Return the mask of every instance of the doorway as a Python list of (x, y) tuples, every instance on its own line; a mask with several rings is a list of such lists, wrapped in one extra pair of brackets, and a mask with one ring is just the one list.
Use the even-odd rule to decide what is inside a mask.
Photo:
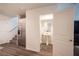
[(74, 54), (75, 56), (79, 56), (79, 20), (75, 20), (74, 23)]
[(40, 15), (40, 53), (43, 55), (52, 55), (52, 46), (53, 48), (52, 43), (52, 38), (53, 26), (52, 25), (53, 21), (52, 23), (53, 18), (53, 14), (46, 14), (44, 15)]
[(26, 45), (26, 19), (24, 18), (20, 18), (18, 21), (18, 46), (24, 47), (25, 49)]

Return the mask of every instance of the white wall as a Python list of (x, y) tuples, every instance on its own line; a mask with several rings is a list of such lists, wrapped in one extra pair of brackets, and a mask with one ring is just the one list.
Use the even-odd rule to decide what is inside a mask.
[(16, 21), (16, 18), (12, 17), (13, 18), (7, 17), (9, 16), (0, 15), (0, 44), (6, 43), (10, 41), (15, 35), (17, 33), (17, 29), (16, 29), (12, 31), (13, 28), (16, 27), (16, 23), (15, 25)]
[[(41, 40), (40, 35), (40, 26), (39, 22), (40, 20), (39, 16), (45, 14), (51, 14), (52, 12), (52, 14), (56, 11), (55, 7), (56, 9), (56, 6), (46, 6), (48, 7), (44, 7), (36, 9), (26, 11), (26, 49), (32, 50), (38, 52), (40, 51), (40, 38)], [(53, 37), (53, 32), (52, 35)], [(52, 22), (53, 24), (53, 21)]]
[[(39, 25), (40, 17), (39, 19), (40, 15), (47, 14), (53, 14), (56, 10), (56, 6), (45, 6), (47, 7), (43, 7), (39, 8), (26, 11), (26, 49), (27, 49), (39, 52), (40, 50), (40, 42), (41, 38), (40, 33), (40, 23)], [(53, 32), (52, 35), (53, 37)], [(53, 21), (52, 22), (53, 24)]]

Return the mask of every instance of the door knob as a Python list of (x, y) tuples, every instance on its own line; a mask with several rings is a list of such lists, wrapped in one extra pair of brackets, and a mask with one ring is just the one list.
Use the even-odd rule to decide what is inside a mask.
[(72, 40), (68, 40), (71, 41), (72, 43)]

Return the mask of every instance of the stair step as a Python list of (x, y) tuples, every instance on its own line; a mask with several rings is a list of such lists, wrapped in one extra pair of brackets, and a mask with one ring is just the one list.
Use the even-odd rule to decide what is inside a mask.
[(14, 37), (12, 40), (16, 40), (18, 39)]
[(17, 40), (16, 39), (12, 39), (12, 41), (11, 39), (9, 43), (16, 44), (17, 44)]
[(14, 44), (18, 45), (17, 44), (17, 35), (15, 35), (12, 39), (12, 41), (11, 39), (9, 43)]

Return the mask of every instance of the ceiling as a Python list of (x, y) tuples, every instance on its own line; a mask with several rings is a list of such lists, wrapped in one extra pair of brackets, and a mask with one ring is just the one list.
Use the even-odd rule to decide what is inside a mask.
[(42, 7), (51, 5), (55, 5), (55, 3), (0, 3), (0, 14), (4, 14), (10, 16), (20, 15), (24, 15), (26, 11), (26, 10), (31, 9)]

